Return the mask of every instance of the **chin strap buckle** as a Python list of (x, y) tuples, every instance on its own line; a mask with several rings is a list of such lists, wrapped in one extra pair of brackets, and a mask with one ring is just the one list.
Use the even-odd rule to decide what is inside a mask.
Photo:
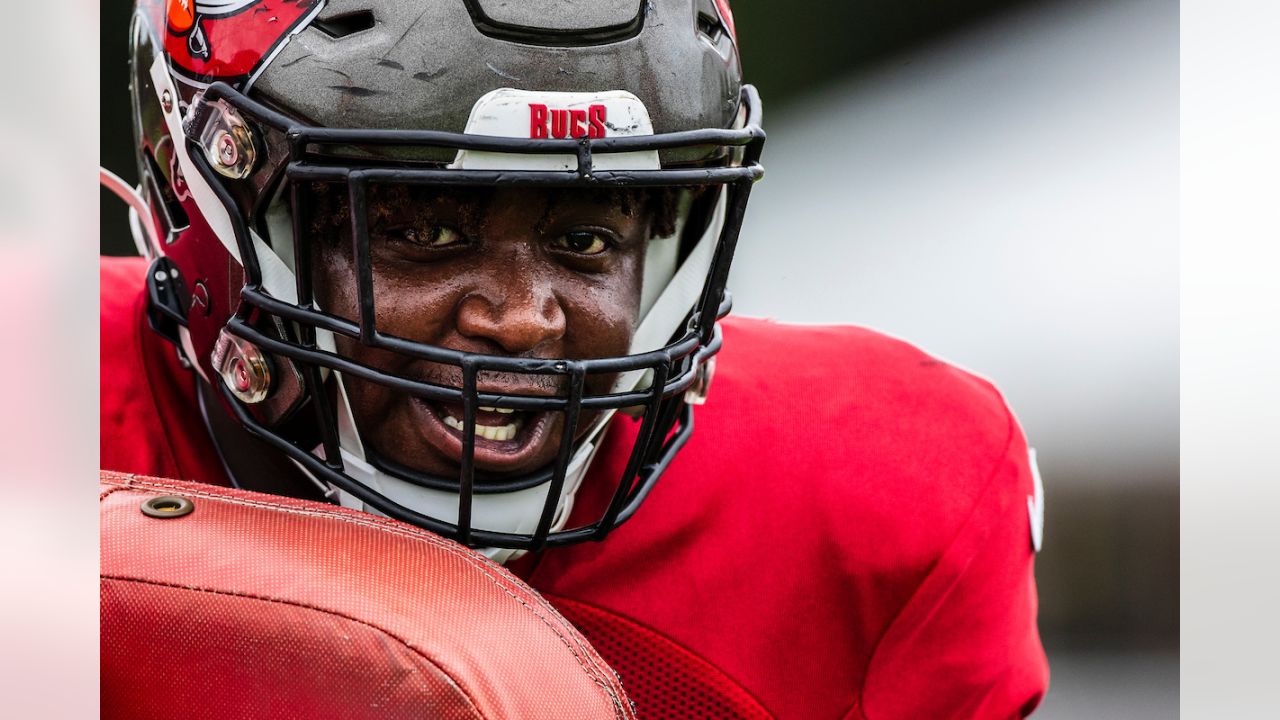
[(179, 328), (187, 326), (187, 318), (183, 300), (187, 293), (185, 285), (176, 265), (166, 257), (161, 256), (155, 259), (149, 267), (147, 278), (148, 301), (146, 311), (148, 322), (152, 330), (181, 347)]

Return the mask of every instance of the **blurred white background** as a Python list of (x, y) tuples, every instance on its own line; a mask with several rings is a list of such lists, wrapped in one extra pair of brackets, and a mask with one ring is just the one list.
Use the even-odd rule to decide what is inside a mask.
[(907, 338), (933, 353), (992, 378), (1002, 387), (1045, 463), (1073, 482), (1167, 482), (1176, 472), (1178, 417), (1178, 7), (1167, 0), (1110, 0), (1033, 6), (954, 35), (876, 67), (766, 115), (766, 181), (757, 186), (732, 276), (736, 312), (789, 321), (859, 323)]
[(98, 463), (97, 267), (91, 252), (96, 241), (94, 209), (96, 144), (92, 127), (98, 111), (96, 66), (98, 7), (89, 3), (7, 3), (0, 61), (8, 70), (0, 106), (0, 133), (7, 168), (0, 175), (0, 408), (0, 596), (0, 716), (11, 718), (93, 718), (98, 708), (97, 507), (95, 474)]
[(1045, 548), (1039, 564), (1043, 630), (1053, 672), (1052, 689), (1037, 718), (1152, 719), (1177, 717), (1178, 245), (1178, 5), (1168, 0), (1115, 0), (1027, 4), (905, 50), (806, 94), (771, 113), (766, 94), (767, 177), (755, 190), (731, 280), (736, 313), (807, 323), (856, 323), (906, 338), (933, 353), (992, 379), (1001, 387), (1039, 453), (1048, 506)]

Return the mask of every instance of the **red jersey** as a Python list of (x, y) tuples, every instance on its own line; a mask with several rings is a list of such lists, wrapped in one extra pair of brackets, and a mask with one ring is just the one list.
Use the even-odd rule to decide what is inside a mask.
[[(514, 568), (573, 620), (621, 676), (642, 718), (693, 716), (887, 720), (893, 718), (1016, 718), (1031, 713), (1047, 689), (1048, 669), (1036, 626), (1032, 531), (1040, 500), (1022, 431), (993, 386), (895, 339), (854, 327), (800, 327), (729, 317), (709, 402), (696, 410), (696, 431), (635, 515), (605, 542), (550, 549)], [(145, 328), (143, 263), (137, 258), (102, 261), (102, 464), (105, 469), (228, 484), (194, 400), (194, 374), (180, 366), (174, 347)], [(618, 477), (635, 424), (621, 417), (611, 429), (592, 469)], [(587, 477), (579, 498), (611, 490)]]

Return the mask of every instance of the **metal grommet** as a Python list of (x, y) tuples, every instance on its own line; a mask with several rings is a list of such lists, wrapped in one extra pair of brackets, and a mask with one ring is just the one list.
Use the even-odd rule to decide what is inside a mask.
[(141, 509), (142, 513), (150, 517), (165, 519), (179, 517), (189, 514), (194, 510), (194, 505), (190, 499), (178, 496), (160, 496), (151, 498), (141, 503)]

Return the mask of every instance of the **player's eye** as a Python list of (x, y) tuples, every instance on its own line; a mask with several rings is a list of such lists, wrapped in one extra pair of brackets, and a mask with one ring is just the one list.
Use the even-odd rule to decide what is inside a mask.
[(553, 247), (565, 250), (581, 255), (593, 256), (603, 253), (609, 246), (609, 242), (601, 233), (585, 230), (579, 230), (566, 233), (556, 238), (552, 242)]
[(460, 232), (450, 227), (443, 225), (431, 225), (424, 227), (410, 227), (398, 229), (391, 234), (399, 239), (414, 246), (428, 248), (445, 248), (462, 243), (464, 239)]

